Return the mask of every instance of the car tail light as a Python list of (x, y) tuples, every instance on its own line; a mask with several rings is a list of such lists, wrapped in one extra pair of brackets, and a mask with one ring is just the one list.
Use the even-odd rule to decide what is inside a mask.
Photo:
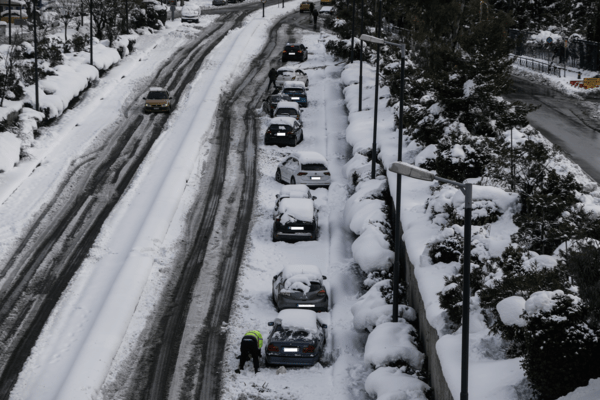
[(301, 176), (307, 175), (307, 173), (305, 172), (300, 172), (296, 175)]
[(272, 344), (269, 344), (268, 349), (267, 347), (267, 352), (279, 352), (279, 348), (276, 346)]
[(266, 134), (271, 134), (271, 132), (269, 128), (266, 132)]
[(324, 174), (328, 176), (330, 176), (330, 172), (325, 172)]
[(283, 53), (287, 53), (287, 51), (285, 50), (283, 50)]
[(302, 53), (302, 50), (299, 50), (296, 52), (301, 53)]
[(315, 349), (315, 347), (311, 345), (308, 346), (304, 348), (303, 349), (303, 353), (314, 353)]
[(326, 292), (326, 291), (327, 290), (324, 289), (320, 290), (317, 294), (320, 296), (325, 296)]

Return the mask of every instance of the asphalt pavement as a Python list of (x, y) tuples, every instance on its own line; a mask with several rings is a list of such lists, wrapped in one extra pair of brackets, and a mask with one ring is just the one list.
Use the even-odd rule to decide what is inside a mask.
[(528, 114), (528, 119), (531, 125), (537, 129), (549, 140), (560, 147), (564, 153), (579, 165), (588, 174), (596, 181), (600, 183), (600, 119), (591, 117), (594, 110), (598, 111), (598, 100), (578, 100), (539, 84), (525, 79), (513, 76), (512, 92), (504, 96), (510, 101), (519, 101), (540, 106), (537, 110)]

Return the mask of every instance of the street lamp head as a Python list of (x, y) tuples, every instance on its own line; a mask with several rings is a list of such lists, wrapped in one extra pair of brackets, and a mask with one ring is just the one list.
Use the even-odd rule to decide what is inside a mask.
[(378, 38), (377, 37), (365, 34), (362, 34), (360, 37), (361, 40), (377, 44), (383, 44), (385, 43), (384, 39)]
[(398, 174), (410, 177), (416, 179), (428, 181), (432, 181), (435, 179), (435, 175), (429, 171), (415, 166), (404, 162), (399, 161), (393, 163), (389, 169), (391, 171)]

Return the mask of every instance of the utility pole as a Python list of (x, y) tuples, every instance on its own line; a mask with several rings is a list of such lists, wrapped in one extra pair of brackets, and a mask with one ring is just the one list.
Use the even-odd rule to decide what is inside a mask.
[(37, 45), (37, 25), (36, 0), (33, 0), (33, 10), (34, 32), (34, 65), (35, 65), (34, 69), (35, 91), (35, 110), (39, 112), (39, 96), (38, 73), (38, 68)]
[(93, 0), (90, 0), (90, 9), (89, 7), (90, 15), (90, 65), (94, 66), (93, 59), (93, 32), (92, 21), (93, 15), (92, 17)]
[(11, 0), (8, 0), (9, 15), (8, 15), (9, 33), (9, 45), (11, 45), (11, 34), (12, 18), (12, 14), (11, 10), (12, 10)]

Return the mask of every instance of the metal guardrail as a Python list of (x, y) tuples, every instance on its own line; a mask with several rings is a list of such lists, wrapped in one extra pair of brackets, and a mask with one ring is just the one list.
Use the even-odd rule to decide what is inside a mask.
[(518, 57), (515, 59), (515, 63), (526, 67), (531, 69), (535, 71), (546, 73), (560, 77), (566, 77), (566, 69), (562, 67), (556, 65), (538, 61), (530, 59), (523, 57)]

